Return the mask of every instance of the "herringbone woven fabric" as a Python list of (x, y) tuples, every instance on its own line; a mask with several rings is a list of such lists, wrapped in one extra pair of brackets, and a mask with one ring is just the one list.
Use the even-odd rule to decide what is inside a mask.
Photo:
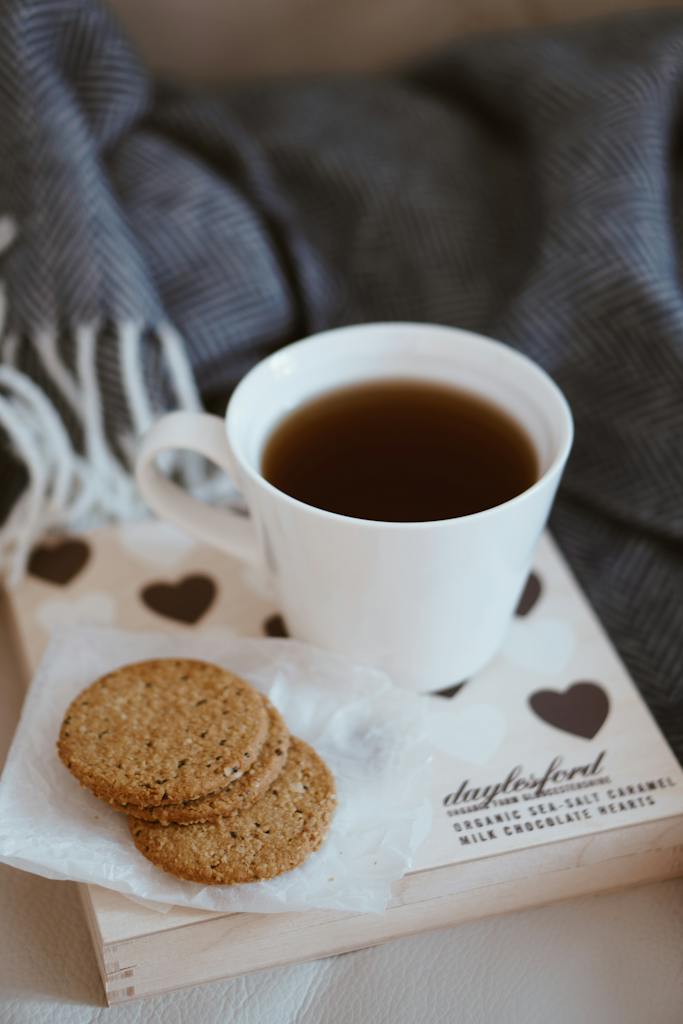
[[(126, 470), (136, 438), (160, 407), (197, 404), (187, 362), (205, 401), (222, 401), (241, 374), (272, 348), (323, 327), (364, 320), (409, 319), (449, 323), (497, 336), (538, 360), (560, 383), (576, 412), (576, 443), (553, 521), (556, 534), (670, 741), (683, 756), (683, 303), (680, 281), (683, 79), (683, 12), (633, 14), (567, 30), (484, 38), (452, 47), (437, 59), (398, 77), (274, 84), (205, 95), (156, 88), (106, 14), (85, 0), (7, 0), (0, 4), (0, 213), (8, 216), (0, 275), (5, 283), (3, 365), (11, 369), (5, 430), (13, 408), (32, 437), (22, 380), (37, 382), (64, 424), (77, 471), (57, 503), (54, 481), (42, 491), (57, 523), (94, 510), (116, 516), (128, 503)], [(5, 460), (2, 488), (16, 493), (20, 478)], [(23, 435), (9, 432), (16, 451)]]

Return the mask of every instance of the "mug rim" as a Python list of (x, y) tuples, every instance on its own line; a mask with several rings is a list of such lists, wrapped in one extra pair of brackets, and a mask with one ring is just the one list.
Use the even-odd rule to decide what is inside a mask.
[[(570, 453), (574, 437), (574, 422), (570, 406), (561, 389), (543, 367), (534, 360), (503, 342), (482, 334), (453, 326), (414, 321), (371, 321), (337, 327), (313, 334), (284, 346), (258, 362), (242, 377), (229, 398), (224, 416), (224, 426), (230, 451), (241, 470), (252, 482), (280, 500), (304, 512), (357, 527), (389, 529), (418, 530), (442, 528), (452, 528), (454, 524), (481, 521), (529, 499), (561, 473)], [(231, 441), (231, 410), (233, 418), (240, 398), (258, 375), (265, 373), (288, 354), (312, 347), (346, 334), (356, 334), (362, 331), (382, 333), (388, 329), (398, 330), (404, 333), (417, 330), (421, 332), (445, 337), (454, 334), (492, 346), (536, 376), (554, 400), (561, 420), (561, 434), (556, 453), (547, 468), (532, 485), (506, 501), (474, 513), (445, 519), (414, 521), (379, 520), (356, 517), (334, 512), (311, 505), (296, 498), (277, 488), (243, 457)]]

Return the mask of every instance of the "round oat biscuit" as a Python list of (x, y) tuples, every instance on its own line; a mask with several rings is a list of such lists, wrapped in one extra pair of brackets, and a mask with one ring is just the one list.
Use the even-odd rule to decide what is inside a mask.
[(263, 796), (249, 808), (209, 823), (184, 825), (149, 823), (129, 817), (128, 822), (133, 839), (139, 851), (156, 866), (180, 878), (206, 884), (226, 884), (245, 883), (272, 878), (301, 864), (310, 853), (318, 849), (327, 833), (335, 805), (335, 782), (330, 770), (312, 748), (296, 737), (292, 737), (286, 762), (282, 771)]
[(156, 807), (134, 808), (130, 806), (114, 805), (115, 809), (138, 819), (166, 824), (186, 824), (211, 821), (249, 807), (255, 803), (280, 773), (286, 760), (290, 741), (289, 731), (281, 715), (267, 699), (263, 697), (269, 720), (269, 728), (265, 743), (253, 766), (237, 780), (218, 792), (196, 800)]
[(208, 662), (180, 659), (158, 659), (128, 665), (110, 673), (88, 686), (68, 707), (58, 739), (58, 755), (76, 778), (97, 796), (109, 802), (145, 806), (196, 799), (225, 787), (227, 779), (236, 779), (254, 764), (267, 735), (268, 719), (262, 695), (234, 674)]

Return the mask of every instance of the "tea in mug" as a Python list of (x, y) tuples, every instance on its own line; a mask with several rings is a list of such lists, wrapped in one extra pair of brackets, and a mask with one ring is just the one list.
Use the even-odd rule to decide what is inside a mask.
[(481, 395), (428, 381), (389, 379), (353, 384), (322, 393), (299, 406), (276, 425), (264, 447), (261, 465), (262, 475), (276, 488), (304, 503), (340, 515), (385, 522), (428, 522), (470, 515), (501, 504), (527, 490), (540, 476), (536, 451), (524, 428), (507, 412)]

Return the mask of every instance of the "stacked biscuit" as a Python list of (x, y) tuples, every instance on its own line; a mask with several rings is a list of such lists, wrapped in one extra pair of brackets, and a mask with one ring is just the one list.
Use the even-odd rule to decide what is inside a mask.
[(279, 712), (248, 683), (216, 665), (195, 660), (167, 659), (130, 664), (103, 677), (84, 690), (70, 705), (63, 720), (58, 743), (59, 756), (80, 783), (127, 817), (136, 848), (159, 867), (179, 877), (206, 884), (232, 884), (268, 879), (299, 865), (320, 846), (328, 830), (335, 805), (335, 782), (328, 768), (311, 747), (290, 734)]

